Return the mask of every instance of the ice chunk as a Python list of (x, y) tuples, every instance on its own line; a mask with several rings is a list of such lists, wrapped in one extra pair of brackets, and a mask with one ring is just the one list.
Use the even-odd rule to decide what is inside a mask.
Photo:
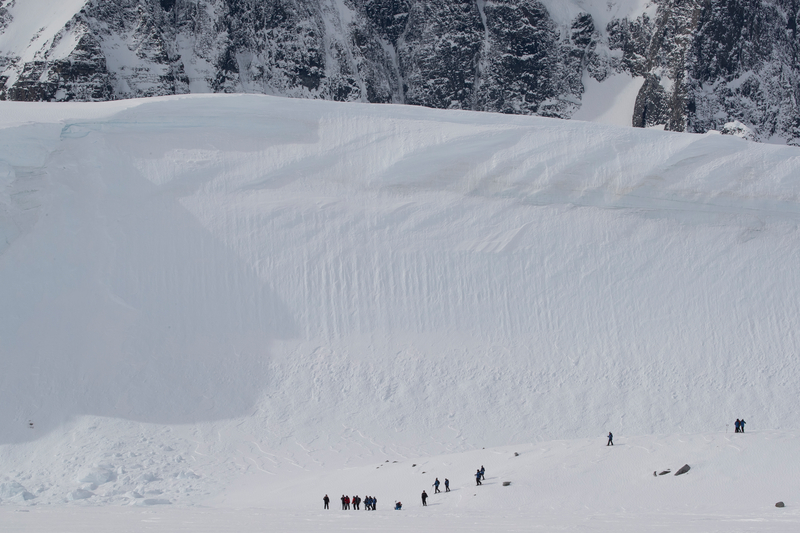
[(67, 496), (67, 500), (71, 501), (75, 501), (80, 500), (91, 498), (95, 494), (93, 492), (83, 489), (79, 488), (70, 492)]

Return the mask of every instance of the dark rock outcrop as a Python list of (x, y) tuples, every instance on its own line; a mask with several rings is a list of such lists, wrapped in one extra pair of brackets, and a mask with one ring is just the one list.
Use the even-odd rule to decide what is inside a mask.
[(677, 476), (687, 473), (690, 469), (690, 465), (686, 464), (680, 468), (674, 475)]
[[(589, 13), (579, 13), (569, 22), (555, 20), (540, 0), (345, 0), (331, 3), (314, 0), (89, 0), (60, 31), (23, 58), (0, 54), (0, 100), (90, 101), (197, 92), (253, 92), (307, 98), (417, 105), (569, 118), (583, 104), (585, 79), (604, 80), (615, 73), (644, 78), (630, 121), (634, 126), (693, 132), (725, 129), (727, 124), (741, 123), (754, 140), (777, 140), (800, 145), (800, 41), (797, 34), (800, 0), (653, 0), (657, 8), (632, 19), (615, 19), (601, 28)], [(0, 33), (13, 24), (13, 8), (0, 8)]]

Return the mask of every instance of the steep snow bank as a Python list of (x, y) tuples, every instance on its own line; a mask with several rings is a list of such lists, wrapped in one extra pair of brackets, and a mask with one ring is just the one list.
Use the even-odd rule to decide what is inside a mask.
[[(2, 103), (15, 117), (0, 129), (0, 315), (0, 440), (6, 464), (35, 464), (39, 477), (107, 463), (108, 456), (128, 453), (131, 439), (149, 438), (146, 450), (179, 449), (181, 457), (215, 456), (205, 478), (221, 484), (236, 469), (278, 473), (289, 464), (311, 469), (559, 438), (723, 430), (732, 419), (744, 415), (754, 428), (796, 429), (800, 368), (798, 357), (800, 152), (795, 148), (759, 145), (720, 135), (695, 136), (544, 119), (390, 106), (348, 105), (241, 95), (167, 99), (66, 108)], [(168, 476), (189, 472), (174, 459)], [(87, 447), (67, 452), (67, 441), (85, 441)], [(65, 468), (58, 454), (74, 458)]]

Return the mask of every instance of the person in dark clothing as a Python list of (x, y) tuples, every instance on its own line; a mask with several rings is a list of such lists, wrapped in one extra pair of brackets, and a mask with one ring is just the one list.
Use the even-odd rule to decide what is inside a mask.
[(476, 479), (476, 485), (482, 485), (481, 480), (481, 474), (480, 470), (477, 470), (475, 475)]
[(480, 469), (481, 476), (481, 480), (485, 480), (485, 469), (483, 465), (482, 465)]
[(607, 446), (611, 445), (612, 447), (613, 445), (613, 434), (610, 432), (609, 431)]
[(372, 498), (371, 510), (376, 510), (376, 508), (377, 498), (373, 497)]
[(330, 500), (327, 494), (326, 494), (323, 499), (324, 505), (324, 509), (329, 509), (329, 502)]
[(428, 505), (426, 503), (428, 496), (425, 490), (424, 489), (421, 495), (422, 503), (423, 507), (424, 506)]
[(735, 424), (735, 433), (739, 433), (741, 428), (741, 423), (739, 419), (736, 419)]
[(356, 494), (353, 498), (353, 509), (355, 510), (359, 510), (359, 505), (361, 501), (361, 500)]
[(445, 492), (449, 492), (450, 491), (449, 484), (449, 479), (446, 478), (444, 482), (445, 488)]
[(743, 418), (742, 420), (741, 418), (740, 423), (740, 433), (744, 433), (744, 428), (746, 423)]
[(440, 492), (439, 488), (440, 482), (437, 477), (433, 485), (435, 489), (435, 493), (439, 493)]
[(345, 499), (346, 499), (345, 495), (342, 495), (341, 499), (342, 505), (342, 510), (344, 510), (346, 509), (345, 505)]
[(402, 503), (398, 501), (395, 506), (395, 510), (401, 510), (402, 508)]
[(351, 500), (349, 496), (346, 495), (345, 498), (345, 509), (348, 510), (350, 509)]

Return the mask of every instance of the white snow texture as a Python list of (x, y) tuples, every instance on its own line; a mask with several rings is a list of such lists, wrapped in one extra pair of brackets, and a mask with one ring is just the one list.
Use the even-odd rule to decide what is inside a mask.
[[(568, 121), (406, 107), (332, 103), (249, 95), (208, 95), (90, 104), (35, 104), (0, 102), (0, 499), (4, 503), (90, 503), (260, 505), (309, 508), (328, 492), (335, 510), (340, 493), (359, 491), (336, 483), (373, 480), (383, 511), (396, 499), (412, 497), (458, 466), (460, 498), (472, 497), (470, 473), (482, 463), (517, 483), (468, 508), (555, 512), (542, 523), (556, 525), (561, 506), (616, 512), (629, 505), (667, 513), (707, 496), (714, 500), (698, 512), (716, 513), (722, 504), (710, 495), (745, 455), (731, 456), (732, 420), (745, 416), (751, 429), (771, 429), (736, 447), (776, 478), (747, 483), (772, 505), (770, 486), (789, 487), (798, 467), (800, 252), (800, 151), (792, 147), (754, 144), (732, 136), (679, 134)], [(652, 470), (677, 467), (699, 457), (714, 474), (690, 486), (652, 476)], [(757, 504), (735, 488), (723, 493), (727, 510)], [(607, 459), (604, 435), (609, 431), (631, 444)], [(654, 508), (644, 486), (671, 487)], [(609, 493), (588, 496), (582, 487), (609, 484)]]

